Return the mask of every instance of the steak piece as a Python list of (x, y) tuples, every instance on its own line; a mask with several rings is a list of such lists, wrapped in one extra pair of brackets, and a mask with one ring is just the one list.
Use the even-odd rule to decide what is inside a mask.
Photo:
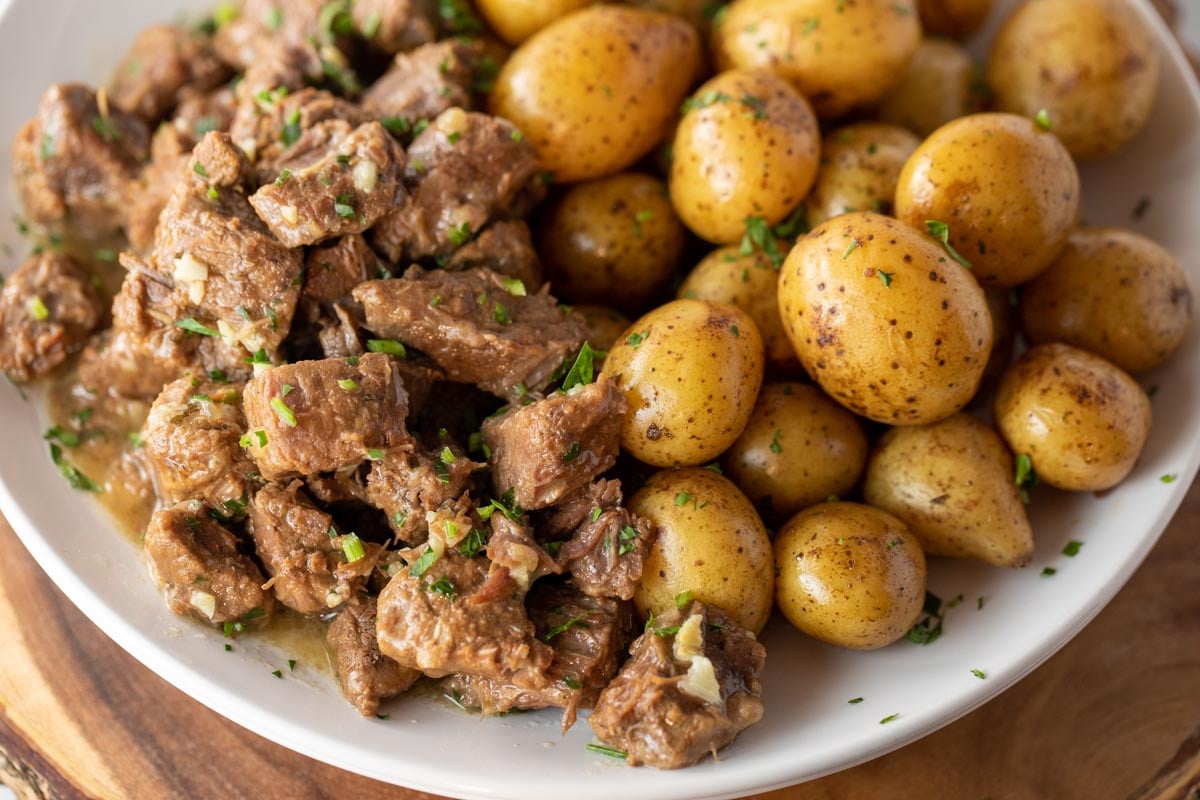
[(334, 304), (331, 308), (332, 313), (321, 315), (318, 320), (320, 330), (317, 335), (322, 354), (326, 358), (350, 358), (361, 356), (364, 352), (362, 342), (358, 330), (361, 324), (352, 309), (340, 304)]
[(201, 35), (177, 26), (156, 25), (144, 28), (139, 32), (129, 50), (114, 71), (109, 88), (109, 100), (125, 112), (138, 115), (149, 124), (155, 124), (176, 108), (182, 90), (186, 87), (201, 91), (211, 90), (225, 82), (230, 76), (228, 69), (213, 53), (210, 41)]
[(598, 597), (617, 597), (628, 600), (632, 598), (643, 571), (645, 561), (658, 533), (649, 520), (635, 515), (623, 507), (605, 509), (601, 506), (595, 506), (585, 521), (559, 549), (557, 559), (571, 574), (572, 583), (586, 594)]
[(584, 326), (576, 319), (563, 313), (549, 293), (511, 294), (503, 276), (483, 269), (465, 272), (427, 271), (414, 266), (400, 279), (365, 282), (355, 289), (352, 296), (363, 304), (368, 328), (383, 336), (399, 339), (429, 355), (452, 381), (474, 384), (501, 397), (514, 399), (544, 388), (568, 355), (578, 350), (587, 336)]
[(437, 7), (434, 0), (356, 0), (352, 9), (353, 20), (356, 28), (373, 46), (389, 54), (409, 50), (437, 39)]
[(561, 568), (533, 537), (532, 531), (521, 518), (514, 520), (505, 513), (492, 513), (490, 517), (491, 535), (487, 543), (487, 555), (490, 562), (488, 580), (476, 593), (473, 599), (477, 601), (490, 601), (519, 594), (524, 595), (537, 580), (547, 575), (561, 574)]
[(522, 220), (495, 222), (482, 231), (478, 236), (457, 250), (444, 265), (446, 270), (462, 270), (474, 268), (486, 269), (520, 280), (528, 290), (535, 291), (542, 286), (544, 273), (536, 251), (533, 246), (528, 224)]
[(759, 675), (765, 662), (765, 650), (752, 634), (738, 627), (724, 612), (695, 601), (683, 612), (673, 609), (654, 620), (632, 646), (631, 656), (615, 679), (601, 693), (588, 723), (604, 743), (627, 753), (627, 762), (632, 765), (646, 764), (667, 769), (688, 766), (730, 744), (741, 731), (760, 720), (763, 713)]
[[(353, 129), (370, 121), (358, 106), (323, 90), (308, 88), (293, 90), (280, 86), (248, 96), (248, 91), (239, 86), (239, 104), (231, 134), (248, 155), (253, 153), (256, 166), (258, 184), (270, 183), (279, 179), (283, 168), (294, 170), (309, 164), (324, 155), (327, 148), (338, 144)], [(340, 125), (322, 125), (331, 122), (345, 123)]]
[(5, 282), (0, 293), (0, 369), (16, 381), (24, 382), (45, 374), (65, 360), (67, 356), (83, 347), (89, 335), (104, 317), (104, 302), (85, 272), (68, 257), (54, 252), (44, 252), (28, 259)]
[(305, 280), (302, 292), (303, 299), (319, 302), (332, 303), (349, 298), (353, 289), (362, 282), (379, 277), (385, 265), (368, 245), (361, 235), (353, 234), (335, 239), (310, 249), (306, 257)]
[(430, 120), (452, 107), (471, 109), (473, 100), (471, 89), (476, 61), (480, 58), (480, 48), (477, 42), (447, 39), (440, 42), (425, 44), (408, 53), (402, 52), (396, 56), (388, 71), (366, 90), (362, 99), (363, 110), (375, 119), (397, 119), (396, 125), (409, 128), (420, 120)]
[(378, 710), (381, 700), (396, 696), (408, 690), (422, 676), (419, 671), (405, 668), (380, 652), (377, 640), (376, 627), (377, 604), (375, 599), (362, 594), (355, 602), (347, 603), (326, 628), (326, 640), (334, 652), (336, 667), (344, 696), (365, 717), (374, 716)]
[(321, 77), (321, 58), (317, 48), (323, 44), (338, 44), (333, 36), (334, 22), (323, 17), (322, 12), (329, 0), (243, 0), (236, 18), (221, 25), (214, 36), (213, 44), (219, 56), (226, 62), (242, 70), (250, 69), (255, 63), (269, 58), (272, 52), (281, 47), (301, 50), (307, 55), (305, 76)]
[(430, 451), (422, 447), (391, 450), (381, 460), (373, 461), (367, 479), (367, 501), (386, 515), (397, 540), (413, 545), (424, 542), (428, 535), (428, 516), (463, 496), (470, 487), (473, 472), (482, 465), (474, 462), (457, 447), (445, 444), (441, 449)]
[(331, 359), (307, 361), (271, 368), (249, 381), (244, 392), (244, 407), (250, 431), (250, 451), (265, 478), (273, 480), (331, 472), (360, 463), (375, 453), (405, 444), (408, 440), (404, 422), (407, 412), (407, 395), (389, 356), (371, 353), (355, 360)]
[(215, 626), (233, 622), (268, 621), (274, 609), (274, 597), (262, 587), (265, 579), (252, 560), (238, 551), (235, 536), (211, 518), (203, 502), (192, 501), (154, 512), (144, 537), (144, 549), (152, 579), (165, 594), (168, 605), (173, 612), (183, 615), (189, 614)]
[(535, 515), (535, 526), (539, 540), (546, 541), (556, 540), (561, 543), (589, 520), (599, 507), (601, 512), (622, 507), (623, 495), (620, 481), (615, 479), (600, 479), (562, 499), (554, 505), (540, 512)]

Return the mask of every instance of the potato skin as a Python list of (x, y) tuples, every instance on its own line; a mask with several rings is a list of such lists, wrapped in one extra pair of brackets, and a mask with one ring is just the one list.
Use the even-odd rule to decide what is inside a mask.
[(790, 382), (764, 385), (746, 429), (720, 460), (726, 475), (742, 489), (768, 521), (779, 524), (805, 508), (824, 502), (832, 496), (842, 496), (853, 490), (864, 470), (868, 452), (867, 438), (860, 421), (813, 385)]
[(630, 406), (622, 428), (621, 449), (643, 462), (659, 467), (700, 465), (710, 461), (732, 444), (747, 424), (762, 382), (764, 362), (763, 342), (750, 316), (733, 306), (698, 300), (674, 300), (644, 315), (625, 332), (610, 351), (601, 371), (620, 386)]
[(633, 600), (644, 619), (652, 611), (657, 615), (675, 606), (675, 596), (690, 591), (696, 599), (722, 607), (742, 627), (759, 634), (769, 617), (773, 602), (774, 564), (772, 546), (762, 522), (746, 497), (730, 481), (709, 470), (698, 468), (664, 470), (651, 477), (629, 502), (630, 511), (653, 522), (659, 533), (648, 556)]
[(920, 26), (913, 0), (861, 0), (843, 5), (825, 0), (738, 0), (728, 6), (724, 19), (713, 31), (713, 48), (718, 69), (763, 67), (771, 69), (791, 81), (811, 103), (821, 118), (835, 118), (858, 106), (867, 105), (879, 99), (892, 86), (920, 43)]
[(480, 14), (501, 39), (512, 45), (517, 45), (559, 18), (592, 4), (595, 0), (475, 0), (475, 6)]
[(1185, 274), (1169, 252), (1149, 239), (1121, 228), (1081, 228), (1073, 232), (1063, 252), (1050, 268), (1022, 288), (1020, 310), (1024, 335), (1034, 344), (1055, 341), (1070, 344), (1096, 354), (1133, 373), (1149, 370), (1164, 362), (1179, 348), (1192, 321), (1192, 294)]
[(951, 120), (983, 110), (986, 92), (971, 55), (961, 45), (945, 39), (925, 38), (897, 83), (887, 94), (877, 108), (880, 121), (902, 126), (924, 137)]
[(1082, 160), (1102, 158), (1120, 150), (1142, 131), (1151, 113), (1157, 89), (1160, 65), (1152, 34), (1139, 15), (1126, 0), (1028, 0), (1009, 17), (995, 39), (988, 66), (988, 81), (994, 90), (997, 109), (1031, 117), (1046, 108), (1056, 134), (1075, 158)]
[(992, 0), (917, 0), (920, 20), (926, 33), (960, 39), (964, 38), (977, 30), (985, 20), (992, 7)]
[(620, 172), (651, 151), (667, 132), (702, 62), (699, 37), (692, 25), (676, 17), (617, 6), (592, 6), (553, 22), (522, 44), (502, 67), (489, 98), (489, 112), (512, 121), (538, 150), (541, 166), (559, 182), (572, 182)]
[(764, 69), (727, 71), (706, 82), (692, 96), (693, 107), (684, 114), (675, 133), (669, 184), (671, 200), (682, 220), (694, 233), (715, 244), (737, 243), (745, 233), (747, 217), (763, 217), (770, 226), (782, 222), (806, 196), (817, 174), (821, 142), (817, 121), (807, 101), (786, 80)]
[(899, 179), (895, 202), (896, 217), (923, 231), (929, 219), (948, 223), (950, 244), (972, 264), (974, 277), (983, 285), (1014, 286), (1029, 280), (1049, 266), (1061, 251), (1079, 213), (1080, 181), (1075, 164), (1059, 140), (1029, 119), (1012, 114), (974, 114), (950, 122), (928, 137), (906, 163)]
[(983, 293), (968, 271), (949, 259), (931, 238), (894, 219), (871, 213), (853, 213), (834, 218), (797, 242), (781, 270), (779, 290), (780, 311), (786, 331), (803, 366), (831, 397), (859, 415), (896, 426), (931, 423), (957, 412), (972, 398), (980, 382), (993, 342), (992, 324)]
[(822, 641), (852, 649), (878, 649), (899, 640), (914, 625), (923, 607), (926, 585), (926, 560), (919, 544), (901, 521), (883, 511), (855, 503), (839, 502), (820, 504), (797, 514), (778, 531), (774, 540), (776, 571), (776, 601), (781, 611), (796, 628)]
[(666, 187), (660, 179), (646, 174), (629, 172), (575, 184), (546, 208), (537, 227), (537, 248), (556, 295), (569, 301), (608, 304), (627, 312), (640, 312), (670, 282), (685, 247), (685, 231), (666, 195)]
[(578, 305), (574, 307), (573, 313), (582, 320), (588, 332), (588, 342), (593, 349), (600, 351), (607, 351), (614, 345), (620, 336), (629, 326), (631, 322), (628, 318), (616, 310), (602, 306), (592, 305)]
[(972, 416), (961, 413), (931, 425), (891, 429), (879, 440), (868, 464), (863, 494), (867, 503), (892, 514), (905, 523), (928, 555), (972, 558), (1000, 567), (1022, 567), (1031, 560), (1034, 544), (1032, 531), (1014, 477), (1014, 458), (994, 429)]
[(835, 130), (826, 135), (822, 145), (823, 158), (816, 182), (805, 203), (808, 225), (813, 229), (832, 217), (853, 211), (873, 211), (890, 215), (900, 171), (922, 141), (916, 135), (898, 126), (875, 123), (856, 123)]
[(1116, 366), (1095, 355), (1064, 344), (1040, 344), (1026, 351), (1012, 366), (1002, 380), (994, 404), (996, 424), (1012, 452), (1029, 456), (1041, 482), (1065, 490), (1096, 491), (1109, 489), (1123, 480), (1134, 466), (1148, 438), (1151, 425), (1151, 409), (1148, 397), (1136, 382)]

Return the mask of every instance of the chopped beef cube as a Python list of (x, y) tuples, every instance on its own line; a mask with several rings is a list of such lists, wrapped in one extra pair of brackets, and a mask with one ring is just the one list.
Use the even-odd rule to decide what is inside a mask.
[(305, 483), (311, 495), (319, 502), (326, 505), (367, 502), (365, 468), (364, 464), (351, 467), (325, 474), (311, 476), (305, 479)]
[(515, 521), (502, 513), (493, 513), (490, 517), (491, 534), (487, 544), (487, 555), (491, 563), (487, 582), (476, 592), (475, 599), (489, 601), (527, 592), (535, 581), (547, 575), (561, 574), (562, 568), (535, 540), (531, 529), (523, 523)]
[(411, 357), (396, 362), (396, 367), (404, 382), (409, 398), (409, 419), (414, 418), (425, 410), (435, 386), (446, 378), (443, 372), (428, 364), (415, 361)]
[(364, 717), (375, 716), (381, 700), (396, 696), (408, 690), (422, 676), (418, 670), (403, 668), (397, 662), (381, 653), (377, 642), (376, 625), (377, 604), (374, 598), (362, 594), (356, 602), (347, 603), (327, 627), (326, 639), (334, 654), (338, 675), (344, 695)]
[(556, 393), (528, 405), (513, 408), (484, 422), (482, 429), (483, 440), (492, 450), (493, 482), (497, 493), (502, 495), (512, 489), (517, 503), (525, 509), (546, 508), (587, 485), (598, 475), (614, 466), (619, 451), (620, 433), (627, 406), (624, 394), (603, 374), (595, 383), (575, 387), (565, 393)]
[(752, 633), (739, 628), (722, 610), (695, 602), (684, 612), (673, 609), (652, 621), (651, 626), (632, 646), (631, 656), (615, 679), (601, 693), (589, 722), (597, 736), (606, 744), (627, 753), (630, 765), (646, 764), (660, 768), (678, 768), (692, 764), (730, 744), (741, 731), (760, 720), (763, 713), (759, 675), (765, 662), (765, 650)]
[(480, 235), (457, 250), (445, 265), (446, 270), (463, 270), (473, 268), (484, 268), (520, 280), (531, 291), (535, 291), (543, 284), (544, 273), (536, 251), (533, 246), (528, 224), (521, 220), (496, 222), (484, 229)]
[(69, 218), (72, 234), (83, 239), (109, 235), (124, 225), (128, 207), (135, 193), (138, 170), (148, 157), (150, 136), (144, 121), (115, 107), (100, 109), (95, 92), (80, 84), (55, 84), (42, 97), (36, 116), (21, 129), (13, 143), (13, 175), (25, 215), (33, 222), (60, 228)]
[(358, 284), (379, 277), (384, 264), (359, 234), (353, 234), (338, 238), (309, 250), (306, 258), (305, 279), (302, 294), (304, 299), (328, 303), (333, 303), (347, 298)]
[(89, 335), (104, 317), (104, 302), (85, 272), (68, 257), (52, 252), (44, 252), (28, 259), (6, 281), (0, 294), (0, 369), (16, 381), (27, 381), (44, 374), (63, 362), (67, 356), (83, 347)]
[[(366, 354), (352, 364), (342, 359), (308, 361), (271, 368), (249, 381), (244, 392), (244, 406), (251, 437), (250, 451), (265, 478), (272, 480), (336, 471), (359, 463), (381, 451), (407, 443), (404, 421), (407, 413), (407, 395), (389, 356), (382, 354)], [(259, 430), (266, 441), (257, 440)]]
[(209, 131), (229, 131), (236, 108), (235, 92), (228, 85), (213, 91), (201, 91), (189, 86), (181, 92), (179, 104), (170, 124), (192, 146), (200, 141)]
[[(309, 88), (285, 94), (277, 89), (274, 93), (260, 94), (241, 102), (231, 135), (246, 152), (254, 154), (258, 184), (274, 183), (284, 177), (284, 168), (290, 173), (308, 166), (325, 155), (330, 148), (337, 147), (350, 131), (370, 120), (359, 107), (326, 91)], [(247, 108), (253, 116), (249, 125), (242, 124)], [(322, 123), (343, 122), (337, 126)]]
[(334, 45), (335, 21), (323, 16), (325, 6), (330, 5), (327, 0), (244, 0), (236, 18), (220, 26), (215, 35), (213, 43), (219, 56), (226, 62), (244, 70), (271, 56), (272, 52), (281, 47), (301, 50), (307, 55), (305, 76), (320, 77), (322, 59), (317, 47), (321, 45)]
[(358, 331), (361, 323), (356, 317), (352, 310), (340, 304), (333, 304), (331, 314), (322, 316), (317, 323), (321, 326), (318, 338), (324, 358), (350, 358), (360, 356), (365, 352)]
[(408, 450), (397, 449), (386, 454), (384, 458), (373, 462), (367, 480), (366, 501), (385, 514), (397, 539), (410, 544), (422, 543), (428, 536), (428, 515), (457, 500), (469, 490), (473, 472), (482, 465), (471, 460), (455, 446), (448, 443), (431, 452), (419, 447)]
[(164, 593), (170, 610), (178, 614), (190, 614), (213, 625), (269, 619), (274, 609), (274, 597), (263, 586), (265, 579), (252, 560), (238, 551), (235, 537), (212, 518), (202, 502), (192, 501), (154, 512), (144, 537), (144, 549), (152, 579)]
[(214, 89), (229, 78), (228, 68), (213, 54), (209, 40), (201, 35), (180, 27), (168, 25), (156, 25), (142, 29), (114, 72), (109, 91), (109, 98), (118, 108), (141, 117), (150, 124), (158, 122), (176, 107), (181, 91), (186, 87), (202, 90)]
[(565, 497), (549, 508), (536, 515), (535, 527), (539, 539), (543, 541), (555, 540), (560, 541), (568, 538), (594, 514), (596, 508), (600, 508), (601, 512), (618, 508), (622, 505), (623, 497), (620, 480), (600, 479)]
[(373, 46), (389, 54), (409, 50), (437, 39), (437, 7), (434, 0), (356, 0), (352, 9), (353, 20), (356, 28)]
[(375, 119), (396, 119), (396, 125), (409, 128), (419, 120), (431, 120), (452, 107), (470, 109), (472, 102), (471, 88), (475, 63), (480, 55), (478, 43), (453, 39), (423, 45), (410, 52), (397, 55), (388, 71), (363, 94), (363, 109)]
[(658, 533), (649, 520), (635, 515), (623, 507), (607, 508), (597, 504), (592, 510), (586, 520), (561, 547), (557, 555), (558, 560), (571, 574), (573, 584), (590, 596), (632, 598), (642, 574), (645, 560)]
[[(279, 141), (284, 132), (285, 119), (298, 109), (303, 113), (302, 105), (319, 97), (325, 102), (325, 92), (305, 89), (308, 51), (280, 46), (272, 50), (249, 67), (234, 88), (234, 113), (228, 130), (231, 136), (252, 162), (258, 160), (259, 152), (274, 148), (276, 153), (284, 147)], [(298, 95), (286, 112), (281, 108), (283, 101), (294, 95)], [(287, 134), (289, 140), (294, 138), (297, 128), (293, 127)]]
[(511, 295), (502, 276), (484, 269), (456, 273), (411, 267), (402, 279), (365, 282), (354, 290), (354, 298), (364, 305), (368, 328), (380, 336), (399, 339), (429, 355), (452, 381), (472, 383), (503, 398), (516, 398), (545, 388), (553, 374), (570, 354), (579, 349), (587, 334), (581, 322), (563, 313), (547, 293)]
[(172, 195), (179, 175), (188, 164), (194, 143), (173, 125), (161, 125), (156, 131), (151, 142), (151, 160), (138, 176), (138, 190), (132, 198), (125, 227), (131, 247), (139, 254), (147, 254), (152, 247), (159, 218)]

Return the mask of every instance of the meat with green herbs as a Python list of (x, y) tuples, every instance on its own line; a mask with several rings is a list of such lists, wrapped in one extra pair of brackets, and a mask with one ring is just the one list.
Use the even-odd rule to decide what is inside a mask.
[(473, 101), (472, 88), (475, 66), (482, 54), (478, 42), (452, 39), (423, 45), (409, 52), (401, 52), (394, 59), (388, 71), (366, 90), (362, 99), (363, 109), (374, 118), (388, 121), (389, 128), (398, 134), (410, 133), (419, 122), (432, 120), (451, 108), (471, 109)]
[(468, 242), (456, 250), (445, 264), (445, 269), (450, 270), (486, 269), (519, 280), (530, 290), (535, 290), (544, 284), (544, 271), (533, 245), (528, 224), (522, 220), (502, 220), (493, 223)]
[(175, 109), (184, 90), (199, 92), (215, 89), (231, 77), (231, 70), (216, 57), (206, 36), (181, 27), (168, 25), (158, 25), (143, 29), (134, 40), (129, 50), (115, 69), (109, 89), (109, 99), (117, 108), (139, 116), (149, 124), (156, 124)]
[(439, 448), (427, 449), (421, 446), (390, 451), (371, 463), (366, 484), (367, 502), (384, 513), (397, 540), (412, 545), (423, 543), (428, 538), (428, 516), (467, 495), (474, 471), (481, 466), (473, 461), (456, 445), (446, 441)]
[(380, 652), (376, 630), (377, 605), (374, 597), (362, 595), (353, 602), (346, 603), (328, 625), (326, 632), (326, 640), (333, 652), (335, 665), (344, 696), (365, 718), (375, 715), (382, 700), (401, 694), (409, 689), (422, 675), (421, 671), (402, 667), (394, 660)]
[(437, 22), (439, 9), (436, 0), (356, 0), (351, 9), (352, 19), (355, 28), (370, 45), (387, 53), (394, 53), (410, 50), (436, 39), (438, 32)]

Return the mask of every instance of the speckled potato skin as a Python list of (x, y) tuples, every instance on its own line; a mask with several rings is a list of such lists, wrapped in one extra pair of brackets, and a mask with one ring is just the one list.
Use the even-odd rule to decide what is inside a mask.
[(994, 413), (998, 429), (1011, 450), (1017, 454), (1028, 454), (1041, 481), (1062, 490), (1097, 491), (1111, 488), (1121, 482), (1134, 466), (1148, 438), (1152, 415), (1148, 396), (1130, 376), (1106, 360), (1065, 344), (1040, 344), (1026, 351), (1005, 374), (995, 398)]
[(723, 98), (684, 113), (675, 134), (669, 184), (671, 200), (683, 222), (697, 235), (715, 244), (740, 242), (749, 216), (763, 217), (771, 226), (783, 221), (804, 198), (813, 184), (819, 164), (821, 141), (816, 119), (807, 101), (784, 79), (766, 70), (734, 70), (720, 74), (699, 87), (692, 98), (718, 97)]
[(947, 39), (925, 38), (898, 82), (887, 94), (877, 108), (878, 119), (904, 127), (924, 137), (951, 120), (983, 110), (986, 91), (981, 84), (982, 79), (970, 54), (960, 45)]
[(632, 322), (629, 318), (614, 309), (596, 305), (576, 305), (573, 310), (573, 314), (583, 321), (588, 335), (587, 341), (594, 350), (608, 351)]
[(738, 0), (728, 6), (723, 21), (714, 27), (712, 43), (718, 69), (764, 67), (790, 80), (812, 104), (820, 118), (835, 118), (856, 107), (874, 103), (893, 85), (919, 44), (921, 33), (914, 0), (860, 0), (842, 5), (829, 0)]
[(596, 0), (475, 0), (474, 4), (479, 13), (500, 38), (512, 45), (520, 44), (535, 33), (561, 17), (592, 4)]
[[(798, 241), (781, 269), (779, 289), (780, 312), (787, 334), (803, 366), (831, 397), (859, 415), (892, 425), (918, 425), (940, 420), (960, 410), (976, 392), (993, 343), (992, 323), (983, 292), (968, 271), (947, 257), (931, 238), (892, 218), (870, 213), (851, 213), (832, 219)], [(887, 286), (880, 272), (891, 276)]]
[(906, 161), (921, 143), (920, 137), (898, 126), (867, 122), (849, 125), (827, 134), (823, 142), (821, 165), (815, 184), (804, 205), (810, 230), (833, 217), (853, 211), (874, 211), (890, 215), (899, 175)]
[(769, 257), (757, 250), (748, 255), (742, 254), (738, 246), (734, 245), (716, 249), (702, 260), (686, 277), (677, 292), (677, 298), (690, 298), (730, 304), (740, 308), (752, 318), (764, 342), (767, 364), (770, 369), (786, 374), (798, 374), (800, 365), (784, 330), (777, 299), (778, 273)]
[(843, 496), (853, 490), (862, 475), (868, 455), (868, 441), (859, 419), (830, 399), (818, 388), (809, 384), (788, 382), (764, 385), (746, 429), (720, 460), (726, 476), (742, 489), (768, 521), (778, 525), (805, 508), (827, 501), (832, 496)]
[(797, 514), (777, 532), (774, 542), (776, 569), (776, 603), (787, 619), (802, 632), (828, 643), (852, 649), (878, 649), (901, 639), (917, 620), (923, 607), (926, 585), (926, 560), (919, 544), (901, 521), (882, 511), (858, 503), (836, 502), (820, 504)]
[(1101, 158), (1119, 151), (1142, 131), (1151, 113), (1157, 89), (1160, 66), (1152, 33), (1127, 0), (1028, 0), (1009, 17), (995, 39), (988, 64), (988, 82), (994, 90), (997, 109), (1028, 116), (1047, 109), (1056, 134), (1074, 157), (1081, 160)]
[(929, 219), (948, 223), (950, 244), (972, 264), (974, 277), (983, 285), (1014, 286), (1028, 281), (1049, 266), (1061, 251), (1079, 213), (1080, 183), (1077, 167), (1059, 140), (1027, 118), (1009, 114), (974, 114), (950, 122), (928, 137), (906, 163), (899, 180), (895, 200), (896, 217), (923, 231)]
[(928, 34), (962, 39), (974, 32), (982, 25), (991, 9), (993, 0), (917, 0), (920, 19), (924, 30)]
[(626, 168), (651, 151), (666, 134), (702, 62), (699, 35), (689, 23), (672, 16), (617, 6), (592, 6), (554, 22), (523, 43), (501, 69), (489, 98), (489, 112), (512, 121), (537, 149), (542, 169), (552, 173), (557, 182), (573, 182), (616, 173)]
[(1105, 358), (1131, 374), (1152, 369), (1168, 359), (1180, 346), (1192, 322), (1192, 296), (1186, 276), (1170, 253), (1153, 241), (1125, 229), (1083, 227), (1071, 233), (1064, 251), (1051, 267), (1022, 289), (1020, 306), (1022, 325), (1026, 337), (1033, 343), (1057, 341), (1076, 346)]
[(762, 383), (764, 364), (763, 342), (750, 316), (733, 306), (698, 300), (674, 300), (644, 315), (624, 333), (610, 351), (602, 371), (621, 388), (629, 404), (621, 435), (621, 449), (645, 463), (661, 467), (701, 465), (713, 459), (731, 445), (747, 424)]
[(868, 467), (862, 495), (868, 504), (888, 512), (904, 522), (928, 555), (976, 559), (998, 567), (1023, 567), (1031, 561), (1034, 544), (1032, 531), (1014, 477), (1014, 459), (996, 431), (974, 417), (961, 413), (933, 425), (891, 429), (877, 443)]
[(658, 471), (629, 501), (630, 511), (653, 522), (659, 533), (644, 564), (643, 574), (633, 599), (643, 619), (675, 607), (675, 596), (690, 591), (694, 598), (723, 608), (740, 626), (759, 634), (772, 610), (774, 565), (771, 541), (753, 506), (734, 484), (714, 472), (699, 467)]
[(685, 247), (685, 231), (666, 195), (666, 187), (660, 179), (646, 174), (629, 172), (576, 184), (548, 206), (536, 228), (537, 248), (556, 296), (572, 302), (590, 302), (614, 306), (626, 312), (640, 312), (670, 282)]

